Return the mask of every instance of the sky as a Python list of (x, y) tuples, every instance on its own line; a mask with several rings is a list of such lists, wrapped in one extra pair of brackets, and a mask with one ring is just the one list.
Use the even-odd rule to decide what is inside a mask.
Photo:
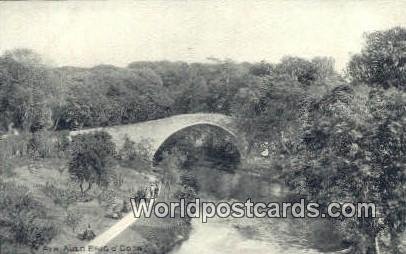
[(359, 52), (363, 43), (363, 32), (381, 30), (400, 25), (406, 26), (406, 0), (382, 1), (311, 0), (295, 1), (202, 1), (184, 0), (178, 1), (62, 1), (55, 2), (45, 1), (0, 2), (0, 53), (14, 48), (27, 48), (32, 49), (57, 66), (76, 66), (89, 67), (101, 64), (124, 66), (133, 61), (161, 60), (195, 62), (206, 62), (208, 58), (231, 59), (237, 62), (258, 62), (262, 60), (277, 62), (285, 55), (297, 56), (307, 58), (318, 56), (330, 56), (335, 58), (337, 71), (344, 68), (351, 55)]

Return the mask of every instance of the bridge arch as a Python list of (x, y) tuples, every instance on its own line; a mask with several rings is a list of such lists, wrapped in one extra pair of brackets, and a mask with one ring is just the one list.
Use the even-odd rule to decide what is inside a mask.
[(180, 127), (179, 129), (175, 130), (162, 140), (158, 147), (154, 149), (155, 151), (152, 157), (152, 161), (153, 165), (156, 165), (159, 161), (160, 152), (162, 152), (161, 149), (170, 139), (183, 131), (196, 127), (203, 126), (207, 126), (215, 128), (220, 130), (224, 132), (229, 135), (232, 139), (232, 144), (237, 148), (239, 157), (242, 158), (244, 155), (244, 146), (243, 142), (240, 142), (238, 135), (233, 129), (229, 128), (226, 127), (220, 124), (215, 123), (208, 121), (202, 121), (200, 122), (195, 122), (195, 123)]
[(152, 163), (156, 152), (167, 139), (176, 133), (183, 129), (199, 125), (208, 125), (217, 127), (229, 133), (234, 137), (242, 159), (246, 154), (246, 143), (244, 137), (238, 128), (236, 121), (233, 117), (221, 114), (211, 113), (196, 113), (194, 114), (182, 114), (160, 119), (131, 124), (105, 127), (74, 131), (70, 132), (70, 136), (98, 131), (104, 131), (110, 134), (112, 137), (113, 142), (115, 142), (118, 150), (122, 147), (127, 138), (136, 143), (140, 143), (148, 141), (148, 158)]

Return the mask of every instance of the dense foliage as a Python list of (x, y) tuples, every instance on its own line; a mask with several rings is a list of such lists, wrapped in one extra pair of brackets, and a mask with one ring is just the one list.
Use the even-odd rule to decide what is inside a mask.
[[(375, 245), (375, 239), (381, 231), (386, 230), (391, 235), (392, 243), (392, 253), (400, 253), (397, 248), (399, 234), (405, 230), (406, 222), (406, 202), (405, 145), (406, 96), (394, 90), (386, 91), (360, 87), (355, 90), (347, 86), (338, 87), (321, 99), (314, 102), (309, 122), (300, 132), (300, 138), (294, 153), (289, 158), (289, 165), (286, 169), (286, 178), (289, 185), (300, 194), (325, 205), (329, 202), (372, 202), (376, 205), (379, 218), (347, 219), (345, 231), (349, 240), (360, 239), (355, 242), (360, 253), (374, 253)], [(378, 96), (382, 103), (377, 103)]]
[(348, 67), (349, 74), (356, 83), (363, 82), (373, 86), (384, 87), (384, 88), (395, 87), (405, 91), (406, 85), (406, 30), (400, 27), (396, 27), (385, 31), (376, 31), (365, 35), (366, 43), (361, 53), (352, 57)]
[(0, 58), (0, 111), (4, 117), (0, 119), (0, 131), (4, 132), (12, 128), (36, 131), (42, 129), (70, 129), (130, 123), (155, 119), (178, 114), (200, 112), (214, 112), (228, 114), (238, 111), (239, 101), (246, 97), (246, 93), (254, 88), (258, 90), (262, 83), (262, 78), (270, 73), (277, 75), (281, 83), (291, 87), (290, 82), (294, 82), (301, 86), (306, 87), (316, 82), (320, 82), (333, 73), (333, 60), (326, 58), (316, 58), (311, 61), (286, 56), (280, 64), (269, 64), (264, 62), (256, 64), (243, 63), (238, 64), (228, 60), (224, 61), (213, 59), (214, 63), (154, 62), (136, 62), (129, 64), (127, 68), (104, 65), (91, 68), (64, 67), (54, 68), (41, 64), (40, 57), (28, 50), (17, 50), (3, 54)]
[[(56, 235), (57, 231), (56, 227), (47, 216), (47, 212), (44, 206), (34, 198), (27, 187), (18, 185), (12, 182), (8, 182), (0, 181), (0, 223), (1, 227), (0, 236), (0, 243), (17, 244), (23, 244), (33, 249), (36, 249), (42, 245), (48, 243)], [(3, 250), (7, 250), (5, 246), (0, 246)]]

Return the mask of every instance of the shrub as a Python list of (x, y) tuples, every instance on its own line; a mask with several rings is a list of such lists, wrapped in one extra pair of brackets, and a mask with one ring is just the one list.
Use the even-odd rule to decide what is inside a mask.
[(119, 153), (119, 157), (123, 160), (131, 160), (129, 161), (135, 160), (137, 156), (136, 151), (135, 143), (132, 141), (127, 137), (126, 136), (123, 147), (120, 149)]
[(31, 138), (31, 133), (21, 133), (18, 135), (8, 136), (6, 137), (2, 137), (2, 139), (0, 142), (0, 155), (3, 159), (7, 160), (12, 158), (15, 157), (21, 157), (25, 156), (29, 154), (29, 147), (28, 145)]
[(12, 177), (16, 175), (15, 171), (14, 173), (13, 164), (8, 160), (4, 160), (4, 161), (0, 159), (0, 164), (1, 162), (0, 169), (0, 175), (2, 175), (6, 177)]
[(99, 203), (107, 203), (107, 204), (111, 203), (118, 194), (113, 190), (111, 189), (104, 189), (97, 197), (97, 199)]
[(64, 155), (64, 153), (68, 151), (70, 144), (71, 143), (69, 137), (69, 131), (60, 131), (55, 133), (56, 135), (56, 146), (60, 156), (63, 155)]
[(54, 185), (54, 184), (50, 182), (45, 182), (47, 183), (43, 186), (41, 188), (44, 194), (53, 200), (53, 201), (56, 205), (60, 205), (66, 209), (68, 207), (79, 199), (79, 195), (74, 190), (70, 188), (66, 189), (59, 188)]
[(75, 231), (80, 224), (82, 218), (82, 214), (76, 209), (71, 209), (67, 211), (66, 217), (64, 223), (73, 229), (72, 230), (74, 233)]
[(48, 219), (45, 207), (31, 195), (27, 187), (10, 182), (6, 182), (0, 181), (0, 225), (2, 225), (2, 229), (0, 232), (0, 238), (6, 242), (13, 243), (22, 244), (36, 250), (40, 246), (49, 242), (57, 233), (57, 229), (53, 222)]

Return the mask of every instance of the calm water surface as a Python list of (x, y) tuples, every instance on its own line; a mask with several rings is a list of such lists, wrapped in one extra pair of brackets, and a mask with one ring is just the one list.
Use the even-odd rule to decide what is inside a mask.
[[(341, 249), (340, 239), (334, 226), (324, 220), (294, 219), (265, 218), (261, 219), (213, 218), (206, 223), (201, 223), (200, 219), (195, 219), (191, 222), (193, 228), (189, 239), (172, 251), (172, 254), (188, 254), (192, 253), (203, 254), (235, 254), (239, 253), (250, 254), (305, 254), (332, 253), (332, 251)], [(276, 200), (280, 195), (278, 186), (269, 186), (269, 183), (263, 183), (258, 179), (243, 173), (232, 173), (219, 169), (208, 168), (202, 165), (193, 167), (193, 173), (197, 178), (201, 188), (200, 192), (206, 200), (220, 199), (225, 200), (244, 200), (249, 197), (257, 197), (261, 194), (267, 194), (268, 202)]]

